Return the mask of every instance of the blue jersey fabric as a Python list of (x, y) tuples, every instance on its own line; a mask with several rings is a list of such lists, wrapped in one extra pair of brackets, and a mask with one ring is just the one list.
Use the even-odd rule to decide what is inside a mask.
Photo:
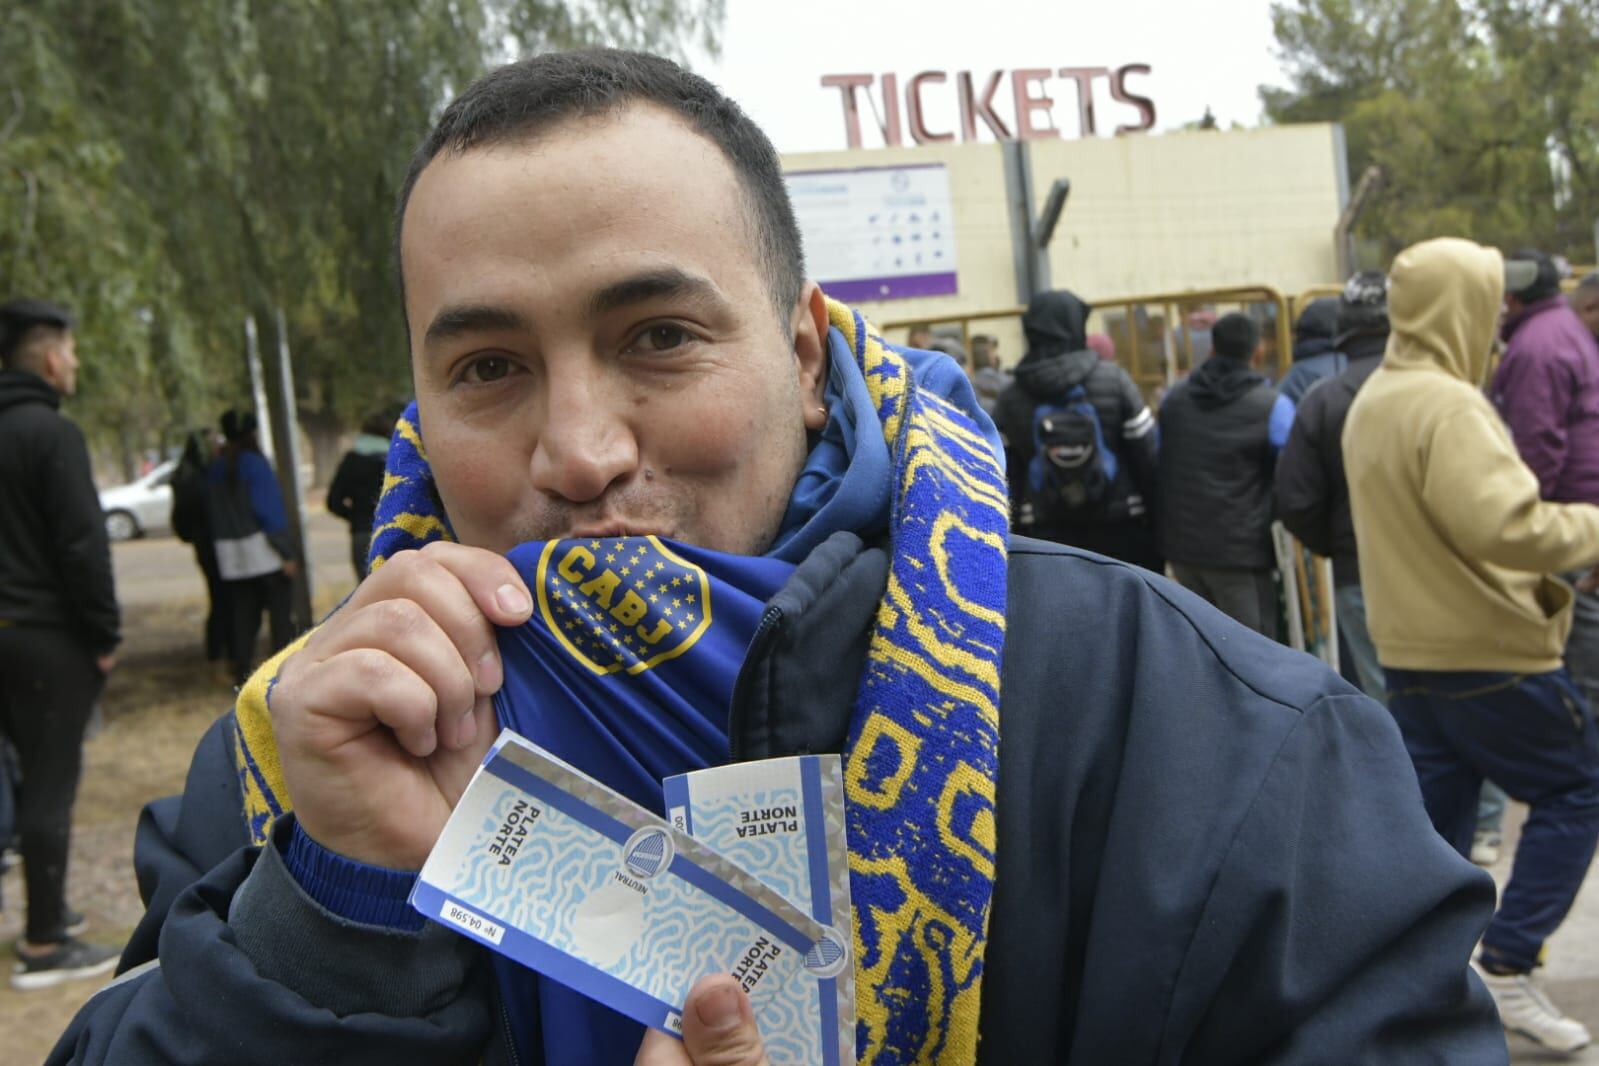
[[(665, 777), (725, 763), (729, 759), (728, 716), (734, 683), (767, 604), (791, 575), (795, 565), (773, 558), (734, 556), (647, 536), (526, 543), (508, 554), (534, 596), (536, 609), (527, 625), (501, 631), (499, 643), (507, 680), (495, 699), (499, 722), (659, 815), (663, 810), (661, 782)], [(631, 1063), (643, 1036), (643, 1026), (563, 985), (496, 954), (494, 965), (515, 1043), (521, 1047), (542, 1046), (546, 1064)]]

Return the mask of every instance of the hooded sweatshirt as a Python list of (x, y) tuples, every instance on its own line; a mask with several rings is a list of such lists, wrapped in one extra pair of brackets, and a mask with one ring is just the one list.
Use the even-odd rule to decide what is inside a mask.
[[(1117, 474), (1099, 522), (1113, 525), (1143, 516), (1154, 491), (1157, 439), (1155, 420), (1136, 385), (1119, 365), (1101, 360), (1087, 342), (1086, 323), (1092, 307), (1070, 292), (1058, 290), (1035, 295), (1022, 319), (1029, 350), (1016, 368), (1014, 383), (1000, 396), (996, 420), (1007, 441), (1007, 468), (1014, 513), (1020, 516), (1028, 488), (1028, 469), (1036, 449), (1034, 421), (1038, 407), (1061, 405), (1073, 388), (1081, 385), (1099, 420), (1107, 449), (1117, 457)], [(1067, 543), (1075, 542), (1070, 530), (1018, 526), (1017, 532)]]
[(1301, 314), (1295, 328), (1295, 341), (1293, 347), (1293, 366), (1283, 378), (1278, 391), (1297, 406), (1313, 385), (1342, 371), (1347, 364), (1345, 354), (1338, 351), (1336, 342), (1338, 302), (1336, 298), (1327, 297), (1312, 301)]
[(1354, 400), (1342, 438), (1370, 629), (1384, 667), (1440, 671), (1548, 672), (1559, 668), (1571, 618), (1572, 589), (1549, 574), (1589, 566), (1599, 560), (1599, 506), (1543, 502), (1537, 479), (1522, 461), (1507, 430), (1483, 392), (1503, 286), (1503, 261), (1497, 251), (1447, 237), (1414, 245), (1397, 256), (1390, 275), (1389, 313), (1393, 328), (1383, 363)]
[(1195, 566), (1254, 571), (1268, 570), (1276, 563), (1270, 530), (1272, 519), (1272, 484), (1275, 449), (1273, 415), (1280, 398), (1268, 380), (1245, 361), (1214, 354), (1168, 394), (1159, 416), (1161, 436), (1159, 529), (1162, 552), (1172, 562)]

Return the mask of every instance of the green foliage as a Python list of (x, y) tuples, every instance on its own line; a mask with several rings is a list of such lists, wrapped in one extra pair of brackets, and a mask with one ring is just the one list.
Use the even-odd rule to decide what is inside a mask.
[(714, 50), (724, 0), (35, 0), (0, 8), (0, 293), (46, 295), (78, 311), (84, 372), (74, 414), (101, 444), (146, 447), (249, 397), (242, 354), (242, 320), (254, 312), (270, 343), (272, 308), (286, 313), (303, 419), (308, 428), (337, 429), (409, 387), (406, 343), (390, 257), (392, 208), (411, 153), (445, 102), (483, 71), (518, 54), (596, 44), (638, 47), (680, 57), (693, 48)]
[(1273, 5), (1274, 29), (1291, 88), (1261, 90), (1268, 117), (1274, 122), (1339, 121), (1345, 128), (1351, 177), (1358, 177), (1370, 164), (1382, 168), (1384, 184), (1357, 224), (1357, 234), (1379, 259), (1365, 266), (1384, 266), (1394, 252), (1414, 241), (1437, 235), (1459, 235), (1507, 248), (1535, 245), (1585, 263), (1593, 260), (1592, 227), (1599, 214), (1599, 0), (1300, 0)]

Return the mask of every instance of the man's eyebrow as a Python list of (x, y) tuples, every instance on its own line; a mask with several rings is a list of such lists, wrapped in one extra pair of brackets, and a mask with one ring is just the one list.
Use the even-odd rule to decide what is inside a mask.
[(708, 279), (673, 267), (668, 267), (635, 274), (612, 283), (597, 291), (590, 300), (589, 312), (592, 317), (598, 317), (622, 308), (654, 299), (669, 297), (683, 298), (720, 308), (726, 306), (727, 302), (716, 285)]
[(438, 313), (429, 324), (425, 336), (425, 343), (434, 344), (476, 332), (526, 330), (529, 326), (528, 320), (519, 313), (508, 308), (491, 305), (469, 305), (450, 306)]

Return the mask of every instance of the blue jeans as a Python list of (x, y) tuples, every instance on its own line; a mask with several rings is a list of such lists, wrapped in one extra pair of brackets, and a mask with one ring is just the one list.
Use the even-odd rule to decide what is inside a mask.
[(1337, 627), (1347, 649), (1358, 685), (1365, 694), (1379, 702), (1386, 702), (1386, 690), (1383, 669), (1378, 660), (1376, 650), (1368, 629), (1362, 590), (1358, 584), (1337, 587), (1335, 593)]
[(1500, 906), (1483, 937), (1483, 958), (1513, 970), (1528, 971), (1536, 965), (1544, 942), (1563, 921), (1582, 883), (1599, 839), (1599, 729), (1586, 702), (1564, 668), (1551, 673), (1533, 675), (1475, 672), (1387, 671), (1389, 702), (1418, 775), (1426, 809), (1437, 831), (1464, 856), (1470, 853), (1481, 782), (1489, 778), (1530, 809)]

